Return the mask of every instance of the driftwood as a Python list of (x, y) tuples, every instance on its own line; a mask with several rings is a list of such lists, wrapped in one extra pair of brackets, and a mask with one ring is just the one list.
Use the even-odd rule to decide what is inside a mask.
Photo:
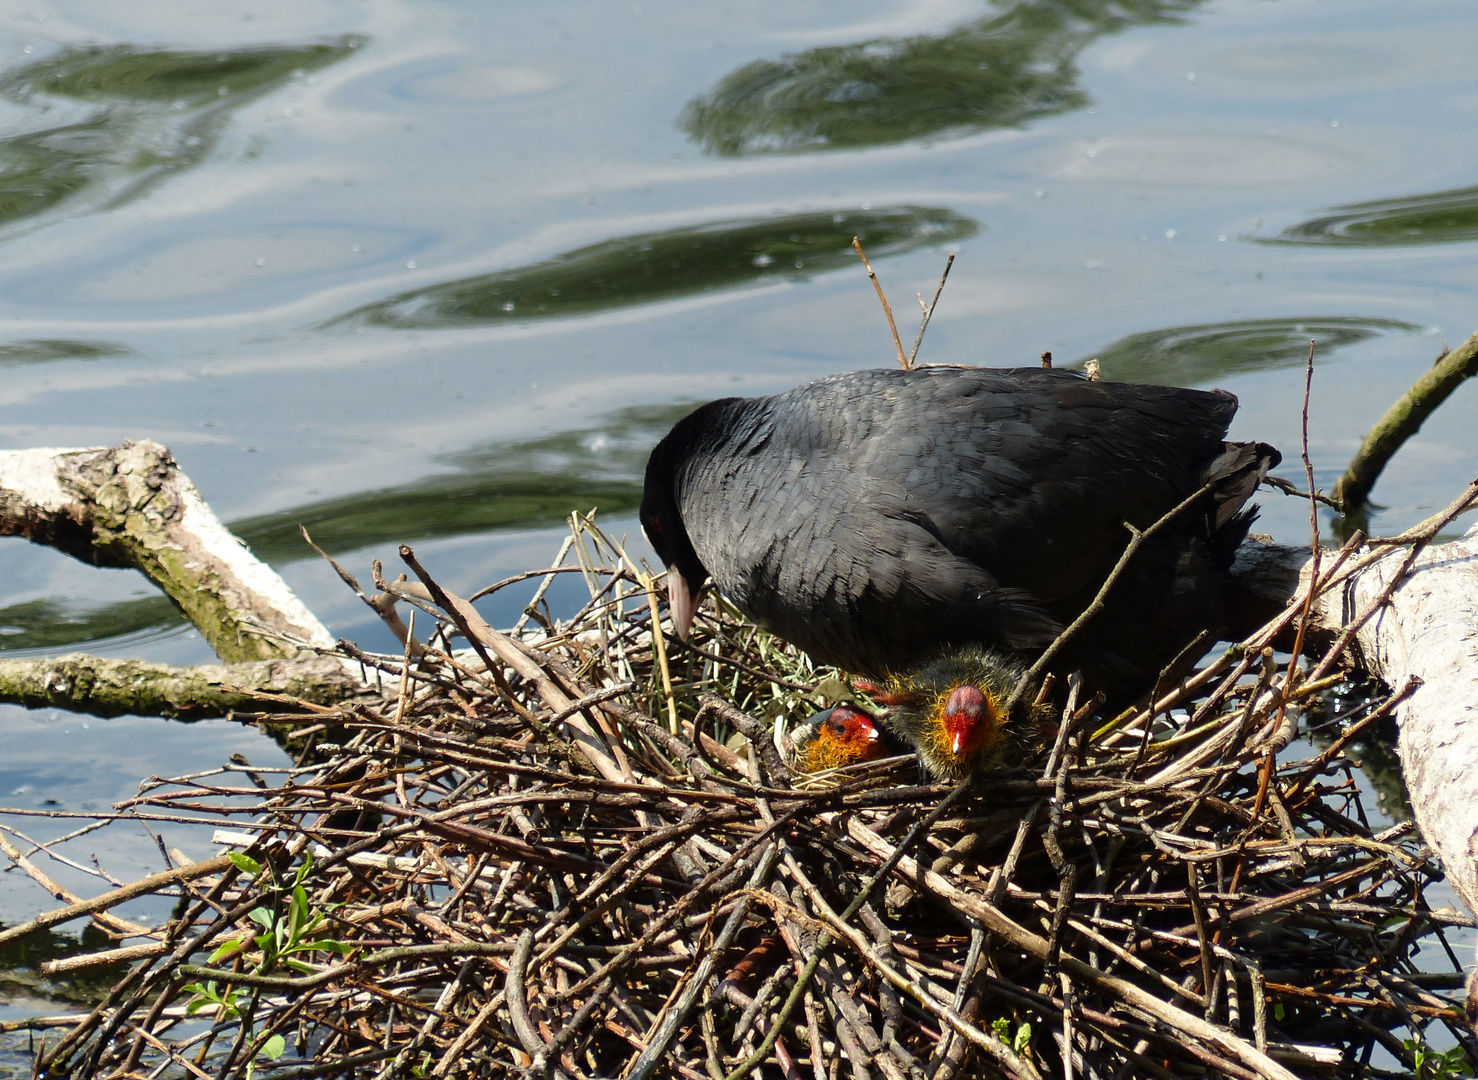
[[(1478, 528), (1477, 524), (1458, 540), (1413, 550), (1409, 544), (1363, 545), (1349, 550), (1334, 578), (1324, 580), (1312, 606), (1309, 644), (1326, 643), (1346, 633), (1352, 636), (1344, 660), (1357, 670), (1377, 677), (1394, 689), (1416, 678), (1418, 685), (1394, 710), (1402, 770), (1418, 825), (1443, 862), (1450, 884), (1471, 910), (1478, 911)], [(1306, 595), (1314, 567), (1307, 550), (1264, 542), (1247, 545), (1239, 555), (1239, 580), (1252, 603), (1267, 604), (1279, 596)], [(1325, 552), (1325, 570), (1336, 558)]]
[(57, 706), (102, 716), (131, 712), (192, 718), (252, 707), (265, 694), (282, 694), (318, 702), (339, 701), (368, 689), (358, 666), (324, 654), (336, 644), (328, 631), (279, 576), (224, 527), (164, 447), (150, 441), (127, 441), (115, 447), (61, 450), (47, 448), (0, 452), (0, 535), (21, 536), (100, 567), (136, 568), (158, 586), (198, 630), (225, 664), (186, 668), (84, 656), (0, 661), (0, 700), (36, 707)]
[(1317, 609), (1325, 627), (1346, 629), (1372, 608), (1375, 612), (1354, 637), (1355, 662), (1395, 688), (1415, 677), (1422, 683), (1395, 711), (1402, 768), (1418, 823), (1427, 842), (1440, 854), (1450, 884), (1469, 907), (1478, 912), (1478, 530), (1475, 526), (1459, 540), (1422, 550), (1407, 572), (1408, 552), (1398, 549), (1383, 553), (1345, 582), (1321, 595)]

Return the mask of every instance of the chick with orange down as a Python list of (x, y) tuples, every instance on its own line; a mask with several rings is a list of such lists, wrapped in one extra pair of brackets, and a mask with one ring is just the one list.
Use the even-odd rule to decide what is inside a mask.
[(881, 718), (886, 727), (914, 748), (924, 766), (937, 779), (955, 783), (975, 773), (1007, 763), (1041, 742), (1051, 723), (1051, 706), (1020, 702), (1007, 715), (1006, 702), (1026, 669), (989, 650), (972, 647), (949, 651), (909, 673), (891, 675), (880, 683), (854, 680), (854, 685), (888, 708)]
[(795, 749), (794, 763), (800, 771), (812, 773), (881, 758), (891, 753), (887, 741), (870, 716), (849, 704), (842, 703), (816, 714), (797, 730), (793, 738)]

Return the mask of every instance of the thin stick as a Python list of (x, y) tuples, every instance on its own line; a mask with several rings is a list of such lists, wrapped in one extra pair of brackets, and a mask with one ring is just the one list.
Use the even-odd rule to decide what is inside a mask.
[[(914, 825), (903, 841), (886, 855), (882, 866), (868, 877), (846, 909), (836, 919), (837, 926), (844, 934), (850, 930), (846, 923), (869, 899), (876, 886), (887, 877), (905, 856), (907, 850), (923, 832), (933, 825), (970, 785), (972, 779), (968, 778), (959, 784), (922, 820)], [(822, 955), (834, 940), (831, 933), (823, 931), (818, 937), (805, 966), (799, 974), (787, 1000), (783, 1005), (760, 1044), (748, 1058), (728, 1074), (725, 1080), (739, 1080), (758, 1067), (769, 1054), (782, 1028), (799, 1003)]]
[[(1302, 406), (1301, 435), (1301, 453), (1309, 495), (1311, 542), (1311, 584), (1318, 581), (1322, 553), (1312, 464), (1308, 448), (1308, 419), (1311, 394), (1315, 342), (1311, 338), (1306, 365), (1306, 375)], [(1310, 622), (1316, 590), (1311, 585), (1298, 620), (1293, 649), (1284, 683), (1285, 689), (1293, 687), (1304, 641)], [(1251, 811), (1254, 824), (1260, 819), (1274, 771), (1277, 745), (1266, 754), (1261, 766), (1257, 794)], [(1245, 864), (1244, 858), (1239, 854), (1231, 879), (1233, 892), (1239, 883)], [(1278, 705), (1277, 726), (1281, 726), (1288, 704), (1286, 693)], [(1250, 826), (1247, 835), (1251, 836), (1254, 825)]]
[(911, 370), (911, 358), (905, 356), (892, 311), (879, 281), (863, 249), (859, 238), (854, 236), (852, 245), (862, 261), (874, 286), (885, 313), (895, 346), (898, 361), (903, 370)]
[(0, 945), (81, 916), (94, 914), (141, 896), (156, 892), (166, 886), (210, 876), (231, 868), (233, 864), (227, 855), (210, 859), (146, 877), (125, 887), (45, 913), (33, 919), (0, 932)]
[[(4, 833), (0, 831), (0, 849), (18, 866), (55, 898), (74, 905), (86, 902), (47, 875), (11, 843)], [(115, 931), (131, 937), (144, 936), (156, 936), (158, 932), (148, 927), (117, 917), (105, 912), (97, 912), (93, 917)]]
[[(510, 636), (518, 636), (541, 601), (545, 596), (554, 579), (554, 574), (550, 573), (545, 575), (511, 631)], [(554, 570), (560, 568), (574, 542), (575, 536), (572, 531), (564, 540), (551, 566)], [(478, 598), (474, 596), (469, 601)]]
[[(905, 370), (912, 369), (924, 335), (940, 296), (955, 258), (955, 253), (948, 254), (946, 265), (935, 293), (929, 305), (924, 309), (920, 328), (905, 365)], [(922, 300), (920, 296), (920, 302), (922, 307)]]
[[(413, 550), (407, 545), (400, 545), (399, 553), (478, 652), (488, 670), (502, 676), (488, 651), (489, 647), (504, 662), (523, 678), (535, 684), (544, 703), (557, 712), (573, 704), (573, 700), (507, 637), (492, 629), (468, 603), (448, 593), (435, 583), (416, 559)], [(624, 769), (589, 721), (578, 713), (567, 716), (563, 723), (571, 732), (574, 742), (597, 771), (608, 780), (631, 781), (633, 776), (628, 768)]]
[[(1118, 997), (1121, 1001), (1190, 1038), (1199, 1040), (1264, 1076), (1278, 1080), (1297, 1080), (1292, 1073), (1241, 1039), (1149, 994), (1135, 984), (1110, 976), (1074, 958), (1064, 955), (1061, 966), (1077, 980), (1089, 982)], [(855, 818), (846, 821), (847, 834), (878, 857), (889, 858), (906, 879), (922, 884), (952, 904), (955, 909), (978, 920), (1006, 942), (1042, 960), (1048, 952), (1047, 940), (1003, 915), (998, 908), (962, 891), (946, 877), (922, 869), (914, 859), (904, 856), (894, 864), (891, 860), (900, 852)]]

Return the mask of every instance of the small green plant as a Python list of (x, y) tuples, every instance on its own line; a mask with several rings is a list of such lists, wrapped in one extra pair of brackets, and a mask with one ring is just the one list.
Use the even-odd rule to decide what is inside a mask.
[(1444, 1051), (1437, 1051), (1420, 1038), (1403, 1041), (1403, 1046), (1412, 1056), (1417, 1080), (1456, 1080), (1460, 1078), (1473, 1076), (1466, 1054), (1460, 1046), (1454, 1046)]
[(193, 1015), (205, 1007), (214, 1006), (220, 1014), (232, 1019), (240, 1019), (240, 1010), (236, 1003), (240, 993), (240, 988), (228, 986), (223, 991), (218, 989), (217, 980), (209, 980), (204, 983), (197, 982), (188, 984), (184, 989), (194, 995), (186, 1006), (186, 1015)]
[(1013, 1035), (1010, 1031), (1010, 1022), (1004, 1017), (999, 1017), (992, 1022), (992, 1029), (999, 1038), (1010, 1047), (1015, 1054), (1022, 1054), (1029, 1046), (1032, 1035), (1031, 1023), (1025, 1021), (1020, 1024)]
[[(289, 894), (286, 914), (279, 914), (273, 906), (263, 905), (252, 910), (247, 917), (263, 929), (258, 935), (248, 931), (221, 944), (210, 957), (209, 963), (216, 964), (254, 945), (261, 951), (262, 958), (255, 969), (258, 974), (269, 972), (280, 965), (302, 974), (311, 974), (315, 969), (293, 956), (297, 954), (324, 951), (346, 954), (353, 951), (353, 946), (320, 934), (328, 913), (331, 909), (313, 910), (304, 883), (312, 867), (311, 854), (306, 856), (285, 891)], [(261, 873), (261, 865), (245, 854), (233, 852), (227, 855), (238, 869), (254, 879)]]
[[(270, 887), (278, 902), (266, 903), (253, 909), (247, 916), (262, 932), (248, 930), (223, 942), (210, 956), (208, 963), (214, 966), (255, 946), (262, 956), (253, 969), (255, 974), (264, 974), (280, 966), (305, 975), (316, 970), (297, 956), (318, 951), (349, 954), (354, 946), (323, 935), (324, 923), (331, 908), (314, 910), (304, 884), (312, 868), (311, 854), (307, 854), (288, 885)], [(223, 972), (224, 990), (216, 979), (188, 984), (184, 989), (193, 995), (186, 1005), (187, 1016), (213, 1005), (219, 1017), (249, 1023), (240, 1000), (242, 989), (229, 985), (229, 973)], [(264, 1042), (247, 1066), (247, 1080), (254, 1076), (257, 1059), (278, 1060), (286, 1050), (285, 1037), (275, 1033)], [(230, 852), (227, 857), (248, 879), (257, 880), (264, 870), (260, 863), (243, 853)], [(281, 895), (286, 893), (286, 912), (277, 911)]]

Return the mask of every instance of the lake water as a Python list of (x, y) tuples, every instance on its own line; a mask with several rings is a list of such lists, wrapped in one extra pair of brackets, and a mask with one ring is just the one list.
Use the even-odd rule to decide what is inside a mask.
[[(1330, 488), (1370, 424), (1435, 358), (1478, 326), (1477, 8), (1457, 0), (1212, 0), (695, 4), (664, 0), (507, 5), (349, 0), (222, 4), (38, 0), (0, 8), (0, 446), (85, 446), (149, 437), (167, 445), (221, 516), (279, 570), (336, 633), (384, 650), (391, 638), (297, 537), (299, 522), (359, 574), (407, 540), (447, 586), (464, 592), (550, 560), (569, 510), (593, 507), (631, 535), (645, 452), (687, 406), (716, 396), (772, 392), (830, 372), (895, 362), (883, 314), (848, 244), (862, 236), (909, 341), (950, 252), (958, 256), (920, 354), (921, 361), (1009, 365), (1101, 359), (1106, 376), (1230, 388), (1244, 403), (1233, 434), (1279, 444), (1297, 480), (1304, 353), (1318, 341), (1308, 444), (1319, 485)], [(6, 806), (92, 809), (132, 793), (139, 778), (211, 766), (238, 750), (260, 765), (283, 760), (273, 745), (227, 724), (95, 719), (4, 706)], [(80, 649), (187, 664), (213, 657), (137, 574), (90, 569), (48, 550), (0, 539), (0, 646), (9, 656)], [(1478, 471), (1478, 389), (1464, 386), (1399, 454), (1374, 492), (1373, 530), (1394, 531), (1444, 507)], [(106, 868), (125, 879), (158, 867), (155, 841), (142, 831), (107, 841)], [(1261, 528), (1294, 543), (1307, 537), (1307, 505), (1268, 494)], [(11, 923), (50, 901), (14, 871), (0, 880), (0, 920)], [(528, 594), (512, 590), (484, 611), (494, 624), (511, 623)], [(206, 836), (166, 834), (196, 858), (211, 851)], [(100, 884), (65, 869), (57, 874), (85, 894)]]

